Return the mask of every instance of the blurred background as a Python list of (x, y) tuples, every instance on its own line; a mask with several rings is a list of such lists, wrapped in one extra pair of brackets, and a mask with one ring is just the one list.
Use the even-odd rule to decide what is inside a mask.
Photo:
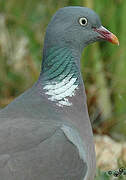
[[(111, 31), (116, 34), (120, 41), (120, 45), (119, 47), (106, 42), (96, 43), (86, 48), (82, 56), (81, 68), (85, 84), (87, 94), (89, 113), (92, 123), (95, 135), (96, 149), (101, 145), (96, 143), (105, 143), (105, 147), (109, 148), (113, 142), (112, 148), (113, 147), (112, 155), (107, 159), (111, 160), (113, 154), (120, 145), (124, 147), (124, 149), (120, 149), (120, 155), (115, 155), (117, 166), (125, 165), (126, 160), (126, 146), (125, 142), (126, 138), (126, 17), (126, 0), (120, 0), (64, 0), (60, 1), (52, 0), (19, 0), (21, 1), (13, 0), (0, 0), (0, 108), (4, 107), (33, 84), (38, 78), (41, 67), (42, 49), (46, 27), (49, 22), (52, 15), (61, 7), (74, 5), (90, 7), (98, 13), (102, 21), (102, 24)], [(102, 175), (98, 170), (97, 180), (107, 179), (111, 177)], [(119, 160), (124, 150), (125, 158)], [(105, 165), (101, 163), (99, 167), (104, 169)], [(107, 155), (103, 155), (105, 159)]]

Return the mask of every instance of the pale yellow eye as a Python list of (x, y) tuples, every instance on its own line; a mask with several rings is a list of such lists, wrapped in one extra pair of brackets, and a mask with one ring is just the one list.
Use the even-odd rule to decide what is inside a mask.
[(79, 21), (80, 25), (85, 26), (86, 26), (88, 22), (87, 18), (83, 17), (79, 19)]

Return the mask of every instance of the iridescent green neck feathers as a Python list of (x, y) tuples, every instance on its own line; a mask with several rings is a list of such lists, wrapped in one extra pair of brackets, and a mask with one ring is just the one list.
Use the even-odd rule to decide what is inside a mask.
[(57, 105), (60, 106), (71, 106), (72, 104), (71, 100), (69, 99), (75, 95), (79, 85), (79, 79), (80, 77), (79, 70), (75, 61), (75, 57), (73, 56), (71, 51), (66, 48), (57, 48), (55, 47), (50, 49), (46, 57), (43, 61), (42, 70), (42, 81), (43, 89), (49, 100), (56, 102)]

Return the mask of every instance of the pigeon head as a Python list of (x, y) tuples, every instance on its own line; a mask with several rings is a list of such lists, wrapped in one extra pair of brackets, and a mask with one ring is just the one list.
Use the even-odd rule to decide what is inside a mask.
[[(45, 38), (43, 53), (42, 70), (40, 76), (40, 80), (42, 77), (42, 83), (44, 91), (47, 96), (49, 100), (54, 101), (60, 106), (70, 106), (76, 102), (81, 102), (81, 97), (80, 94), (82, 95), (84, 90), (83, 89), (83, 82), (82, 77), (80, 71), (80, 60), (81, 54), (83, 50), (87, 45), (92, 43), (98, 41), (104, 40), (109, 41), (115, 44), (119, 44), (117, 37), (105, 28), (102, 25), (98, 15), (92, 10), (88, 8), (84, 7), (78, 7), (66, 7), (59, 10), (56, 13), (52, 18), (47, 28)], [(78, 101), (77, 101), (72, 97), (77, 97)], [(82, 104), (80, 103), (77, 105)]]
[(61, 46), (68, 46), (73, 48), (82, 51), (84, 47), (91, 43), (98, 41), (105, 40), (109, 41), (115, 44), (119, 44), (117, 37), (105, 28), (102, 25), (99, 16), (92, 10), (88, 8), (84, 7), (78, 7), (74, 6), (76, 7), (67, 7), (59, 9), (56, 13), (52, 18), (47, 28), (46, 35), (46, 43), (50, 46), (55, 46), (53, 45), (58, 44)]

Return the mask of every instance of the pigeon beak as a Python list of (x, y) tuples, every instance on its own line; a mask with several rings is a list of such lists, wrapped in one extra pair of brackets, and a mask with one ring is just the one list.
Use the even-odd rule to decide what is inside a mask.
[(94, 28), (94, 31), (98, 32), (100, 34), (99, 38), (100, 38), (107, 41), (111, 42), (111, 43), (119, 45), (119, 41), (117, 37), (112, 33), (102, 26), (99, 28)]

